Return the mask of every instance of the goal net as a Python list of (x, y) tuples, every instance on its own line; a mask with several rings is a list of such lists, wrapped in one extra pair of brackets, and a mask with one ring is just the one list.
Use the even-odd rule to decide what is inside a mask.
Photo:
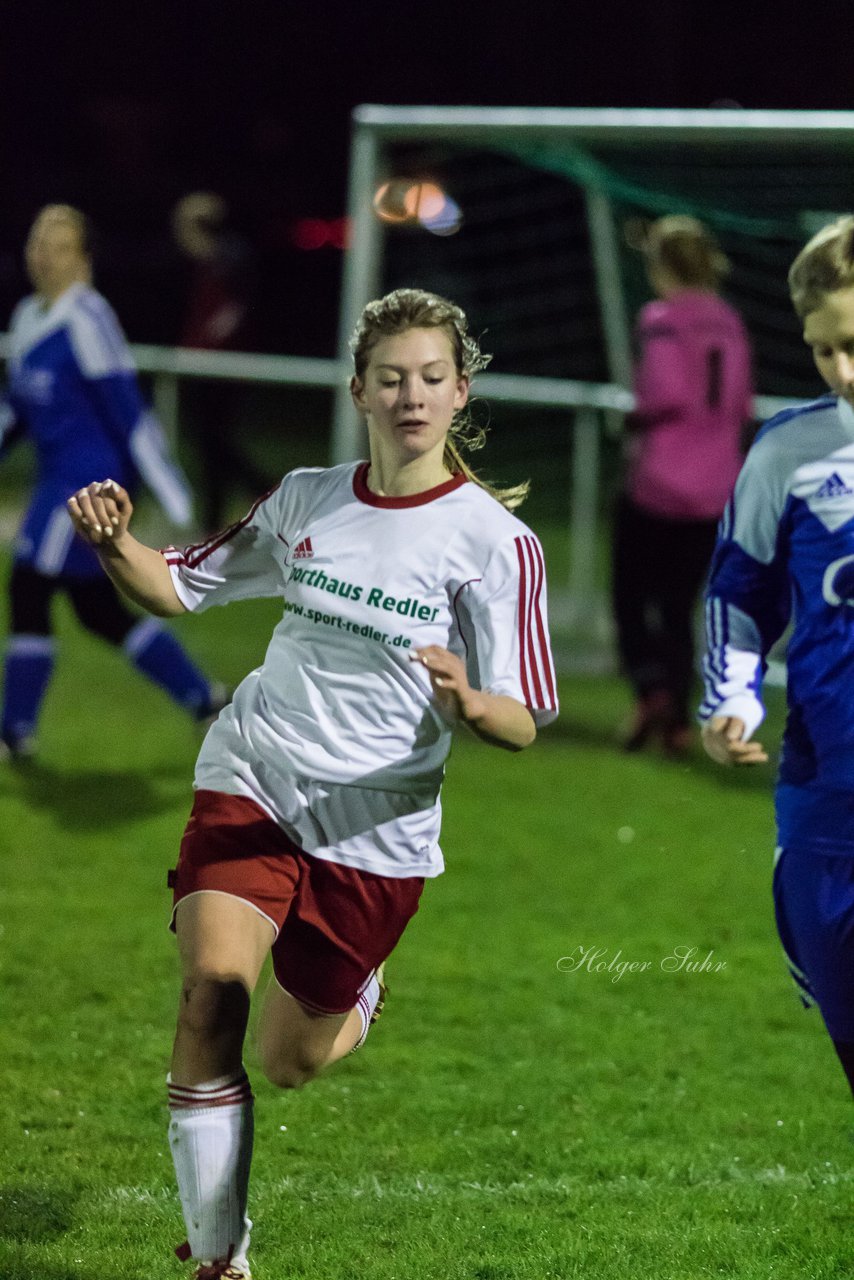
[[(406, 284), (449, 295), (463, 306), (494, 362), (475, 386), (489, 402), (495, 427), (484, 469), (504, 481), (532, 477), (531, 519), (554, 532), (552, 555), (571, 615), (590, 621), (603, 588), (603, 519), (619, 466), (619, 409), (628, 407), (632, 317), (650, 295), (640, 256), (627, 244), (626, 224), (668, 213), (692, 213), (713, 228), (733, 265), (726, 292), (743, 314), (754, 342), (759, 416), (769, 416), (777, 396), (788, 400), (816, 395), (820, 386), (788, 299), (785, 273), (799, 246), (819, 227), (852, 206), (848, 159), (854, 149), (854, 113), (363, 107), (355, 112), (350, 184), (351, 246), (346, 260), (340, 332), (342, 358), (348, 334), (367, 298)], [(337, 407), (333, 449), (339, 459), (360, 450), (359, 429), (345, 395)]]

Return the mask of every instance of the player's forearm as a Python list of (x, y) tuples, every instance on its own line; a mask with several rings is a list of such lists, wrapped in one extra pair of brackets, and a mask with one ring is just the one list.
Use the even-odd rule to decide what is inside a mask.
[[(753, 733), (761, 723), (765, 714), (761, 696), (763, 668), (763, 653), (757, 648), (741, 648), (729, 642), (729, 637), (720, 625), (721, 610), (715, 608), (714, 603), (709, 612), (710, 625), (707, 634), (707, 651), (702, 664), (704, 680), (704, 697), (699, 710), (701, 720), (705, 722), (714, 716), (737, 717), (748, 727), (748, 734)], [(730, 618), (731, 625), (730, 634), (741, 624), (742, 633), (750, 621), (743, 613), (737, 618)], [(751, 637), (759, 644), (758, 627), (752, 623)]]
[(192, 499), (189, 484), (181, 468), (170, 455), (168, 445), (162, 428), (152, 413), (143, 411), (128, 437), (128, 446), (139, 473), (170, 520), (183, 528), (189, 527), (192, 517)]
[(157, 551), (137, 541), (132, 535), (125, 533), (117, 543), (106, 542), (97, 547), (98, 556), (104, 569), (121, 592), (134, 602), (151, 613), (160, 616), (169, 616), (184, 613), (186, 609), (175, 591), (170, 570), (163, 556)]
[(462, 719), (475, 734), (487, 743), (514, 751), (522, 750), (533, 742), (536, 736), (536, 726), (531, 712), (521, 703), (509, 696), (491, 694), (487, 692), (471, 691), (471, 695), (464, 702), (462, 708)]

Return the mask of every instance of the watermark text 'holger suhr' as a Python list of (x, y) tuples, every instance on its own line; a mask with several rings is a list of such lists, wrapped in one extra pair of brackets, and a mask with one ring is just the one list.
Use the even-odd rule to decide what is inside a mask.
[(558, 971), (565, 973), (607, 974), (613, 983), (621, 980), (625, 975), (649, 972), (655, 969), (668, 973), (713, 974), (726, 970), (726, 960), (715, 959), (715, 953), (711, 949), (703, 953), (695, 946), (679, 945), (657, 960), (625, 958), (621, 948), (614, 951), (602, 946), (586, 946), (579, 944), (570, 954), (560, 957), (557, 963)]

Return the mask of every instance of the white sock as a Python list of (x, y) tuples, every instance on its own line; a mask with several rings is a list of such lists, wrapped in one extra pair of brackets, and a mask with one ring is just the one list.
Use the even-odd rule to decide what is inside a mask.
[(245, 1267), (251, 1221), (245, 1216), (253, 1140), (253, 1097), (246, 1072), (242, 1070), (236, 1074), (193, 1086), (177, 1085), (167, 1076), (170, 1112), (169, 1139), (192, 1258), (210, 1262), (227, 1258)]
[(350, 1052), (354, 1052), (364, 1045), (371, 1025), (371, 1018), (375, 1010), (380, 997), (380, 986), (375, 972), (358, 998), (356, 1008), (359, 1013), (362, 1023), (362, 1033)]

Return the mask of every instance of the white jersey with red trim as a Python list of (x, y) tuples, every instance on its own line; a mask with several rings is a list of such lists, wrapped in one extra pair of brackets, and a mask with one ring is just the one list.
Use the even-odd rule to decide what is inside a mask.
[[(246, 598), (282, 595), (285, 606), (262, 665), (243, 681), (205, 740), (196, 769), (196, 786), (252, 796), (311, 854), (387, 875), (435, 875), (443, 868), (438, 844), (439, 794), (452, 731), (435, 704), (427, 671), (410, 657), (428, 644), (442, 646), (464, 659), (472, 687), (513, 697), (528, 707), (539, 726), (557, 715), (556, 685), (547, 628), (544, 562), (537, 537), (480, 487), (458, 476), (429, 491), (404, 498), (379, 497), (367, 488), (364, 463), (293, 471), (241, 521), (200, 546), (164, 551), (180, 601), (191, 611)], [(296, 816), (294, 796), (323, 791), (326, 797), (344, 787), (361, 796), (351, 818), (339, 816), (335, 826), (365, 827), (361, 815), (375, 793), (378, 825), (409, 819), (410, 830), (390, 840), (331, 840), (319, 822)]]

